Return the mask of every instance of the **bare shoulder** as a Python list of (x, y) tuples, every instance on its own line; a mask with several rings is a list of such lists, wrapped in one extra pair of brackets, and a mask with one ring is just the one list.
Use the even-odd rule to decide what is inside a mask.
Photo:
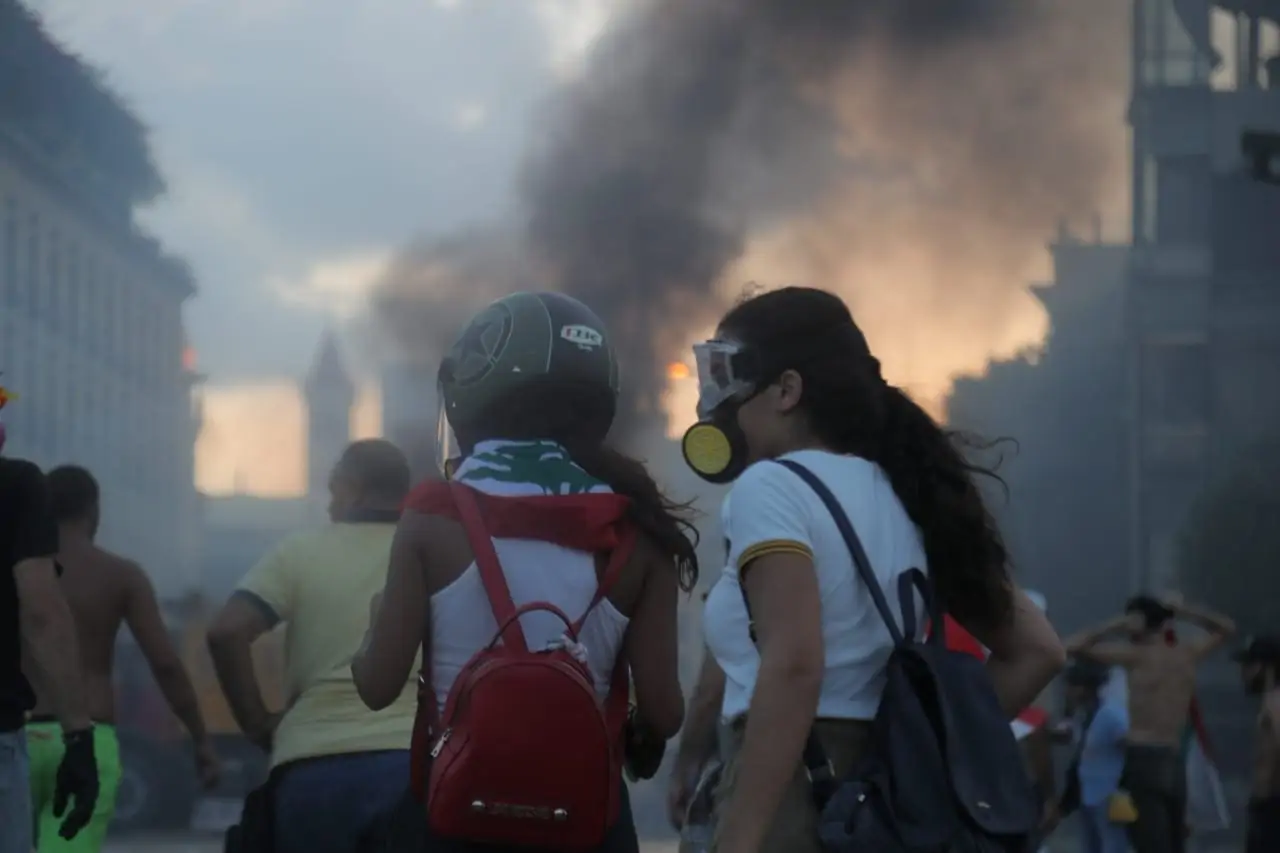
[(631, 565), (640, 571), (646, 573), (654, 568), (673, 563), (672, 556), (664, 552), (656, 541), (647, 533), (640, 531), (636, 537), (635, 549), (631, 557)]
[(434, 594), (447, 586), (460, 576), (473, 559), (467, 535), (460, 522), (446, 517), (409, 510), (403, 513), (397, 525), (391, 549), (391, 570), (419, 571), (423, 573), (429, 594)]
[(401, 542), (420, 543), (436, 541), (441, 537), (465, 535), (461, 524), (455, 520), (443, 516), (426, 514), (408, 509), (401, 516), (396, 527), (396, 539)]
[(138, 562), (103, 549), (96, 549), (97, 570), (112, 580), (112, 585), (122, 591), (130, 594), (151, 589), (151, 583), (149, 575)]

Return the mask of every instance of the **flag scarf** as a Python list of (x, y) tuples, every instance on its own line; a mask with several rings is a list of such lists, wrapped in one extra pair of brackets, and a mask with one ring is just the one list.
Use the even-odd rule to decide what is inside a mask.
[[(459, 466), (451, 479), (475, 489), (477, 502), (491, 537), (510, 540), (528, 539), (549, 542), (574, 551), (603, 552), (618, 546), (630, 499), (612, 492), (608, 485), (592, 477), (572, 461), (567, 451), (553, 441), (480, 441), (472, 452)], [(414, 488), (402, 505), (405, 510), (459, 520), (447, 482), (427, 481)]]
[[(1230, 820), (1223, 788), (1198, 696), (1193, 695), (1183, 740), (1187, 775), (1187, 821), (1192, 830), (1198, 832), (1208, 832), (1229, 828)], [(1128, 705), (1127, 677), (1122, 667), (1114, 667), (1103, 693), (1103, 701), (1120, 703), (1124, 708)], [(1166, 640), (1171, 644), (1177, 644), (1176, 634), (1171, 628), (1166, 634)]]

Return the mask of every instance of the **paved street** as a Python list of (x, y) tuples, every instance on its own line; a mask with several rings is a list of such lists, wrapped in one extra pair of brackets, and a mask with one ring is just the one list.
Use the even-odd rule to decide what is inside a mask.
[[(152, 836), (150, 837), (132, 837), (115, 839), (107, 844), (104, 853), (222, 853), (221, 840), (208, 837), (202, 838), (166, 836)], [(677, 844), (669, 842), (650, 842), (642, 845), (642, 853), (675, 853)]]
[[(166, 836), (156, 837), (122, 838), (109, 842), (104, 853), (222, 853), (220, 840), (208, 837), (203, 838)], [(1064, 832), (1050, 846), (1051, 853), (1079, 853), (1080, 848), (1068, 833)], [(676, 853), (676, 843), (667, 841), (642, 843), (642, 853)], [(1190, 853), (1238, 853), (1239, 845), (1215, 845), (1210, 847), (1192, 848)]]

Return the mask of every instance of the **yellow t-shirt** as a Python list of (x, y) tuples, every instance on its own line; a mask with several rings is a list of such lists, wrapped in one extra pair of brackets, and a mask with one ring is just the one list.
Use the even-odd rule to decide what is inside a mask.
[(285, 626), (285, 693), (290, 704), (275, 733), (272, 766), (314, 756), (409, 748), (416, 705), (416, 670), (396, 703), (381, 712), (369, 711), (357, 694), (349, 667), (368, 630), (370, 599), (384, 589), (394, 525), (379, 523), (340, 523), (292, 536), (281, 543), (244, 577), (238, 588), (269, 608)]

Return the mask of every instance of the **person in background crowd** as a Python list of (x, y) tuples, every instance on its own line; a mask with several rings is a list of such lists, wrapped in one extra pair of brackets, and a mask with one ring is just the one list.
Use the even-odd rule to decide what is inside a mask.
[(205, 788), (218, 782), (218, 758), (208, 737), (192, 683), (170, 639), (149, 578), (137, 564), (99, 548), (94, 542), (100, 519), (99, 486), (87, 469), (62, 465), (45, 477), (53, 514), (59, 529), (58, 562), (63, 569), (61, 585), (76, 623), (89, 712), (94, 722), (94, 746), (100, 793), (90, 824), (70, 842), (60, 837), (53, 803), (58, 770), (64, 754), (51, 697), (41, 695), (26, 728), (31, 767), (31, 781), (39, 853), (95, 853), (102, 848), (114, 811), (115, 797), (121, 774), (119, 746), (114, 729), (115, 707), (113, 668), (117, 634), (122, 623), (127, 623), (170, 705), (193, 738), (195, 769)]
[[(1129, 826), (1130, 841), (1136, 853), (1181, 853), (1185, 850), (1187, 831), (1187, 778), (1184, 742), (1194, 695), (1197, 666), (1235, 634), (1235, 623), (1226, 616), (1184, 604), (1177, 596), (1162, 600), (1143, 595), (1130, 599), (1122, 616), (1080, 633), (1066, 641), (1069, 654), (1124, 669), (1128, 687), (1128, 726), (1123, 787), (1131, 794), (1137, 817)], [(1206, 634), (1194, 640), (1170, 643), (1167, 636), (1173, 621), (1180, 618), (1202, 627)]]
[[(700, 385), (699, 421), (684, 437), (685, 458), (696, 472), (714, 482), (733, 482), (724, 532), (731, 546), (728, 566), (709, 594), (704, 621), (708, 645), (726, 679), (719, 715), (726, 721), (725, 761), (713, 850), (728, 853), (818, 850), (817, 813), (802, 765), (802, 751), (812, 730), (839, 778), (863, 754), (882, 691), (892, 641), (854, 567), (851, 554), (829, 509), (794, 471), (762, 460), (783, 459), (801, 463), (831, 489), (857, 531), (882, 588), (893, 591), (898, 577), (911, 568), (926, 570), (953, 614), (991, 650), (987, 665), (998, 697), (1011, 718), (1036, 697), (1063, 664), (1062, 646), (1042, 611), (1022, 593), (1010, 576), (1006, 549), (974, 478), (991, 473), (966, 460), (956, 441), (900, 389), (887, 383), (847, 307), (837, 296), (817, 289), (790, 287), (761, 294), (737, 304), (721, 321), (715, 338), (694, 347)], [(683, 735), (702, 742), (710, 735), (704, 729)]]
[[(72, 613), (60, 587), (55, 559), (58, 549), (58, 530), (41, 470), (29, 461), (4, 457), (5, 425), (0, 421), (0, 590), (0, 853), (30, 853), (33, 847), (32, 804), (28, 753), (24, 727), (27, 712), (36, 702), (28, 674), (55, 709), (65, 751), (56, 776), (54, 813), (62, 819), (57, 831), (63, 839), (73, 839), (91, 820), (98, 796), (98, 778), (93, 749), (93, 728), (87, 705)], [(10, 400), (7, 392), (0, 386), (0, 410)]]
[(1246, 692), (1260, 700), (1252, 785), (1249, 805), (1246, 853), (1273, 853), (1280, 850), (1280, 636), (1254, 636), (1234, 657), (1241, 667), (1242, 678)]
[[(428, 658), (423, 715), (434, 726), (465, 667), (499, 632), (494, 597), (477, 564), (467, 528), (492, 540), (499, 578), (513, 606), (549, 601), (574, 620), (585, 615), (576, 643), (602, 703), (610, 705), (619, 667), (629, 668), (634, 691), (635, 722), (661, 743), (679, 731), (685, 711), (678, 677), (678, 590), (691, 590), (697, 581), (696, 537), (682, 507), (666, 498), (642, 464), (607, 446), (605, 439), (617, 416), (618, 365), (612, 343), (599, 317), (586, 305), (559, 293), (518, 293), (499, 300), (471, 320), (440, 367), (442, 466), (473, 500), (485, 530), (463, 524), (449, 486), (427, 483), (413, 490), (397, 532), (387, 586), (365, 647), (351, 665), (358, 688), (371, 709), (384, 708), (410, 673), (416, 649)], [(622, 773), (602, 783), (619, 786), (618, 809), (597, 849), (614, 853), (638, 850), (638, 842)], [(420, 850), (491, 850), (466, 836), (442, 835), (413, 802)], [(563, 641), (564, 624), (542, 612), (518, 620), (529, 650)], [(601, 577), (622, 535), (636, 531), (635, 547), (601, 600)], [(521, 725), (521, 708), (485, 709), (476, 713), (511, 713), (511, 726)], [(431, 729), (436, 753), (444, 747), (450, 730)], [(424, 752), (419, 769), (427, 776), (429, 756)], [(522, 789), (507, 796), (537, 795)]]
[(1129, 853), (1129, 842), (1125, 823), (1120, 822), (1118, 803), (1125, 796), (1119, 787), (1125, 759), (1125, 740), (1128, 729), (1127, 711), (1121, 703), (1103, 701), (1102, 690), (1110, 674), (1107, 667), (1088, 660), (1075, 660), (1066, 672), (1066, 710), (1074, 756), (1068, 771), (1065, 791), (1058, 811), (1064, 816), (1078, 810), (1081, 844), (1084, 853)]
[[(331, 525), (288, 537), (247, 574), (210, 626), (208, 641), (219, 681), (238, 724), (251, 740), (271, 753), (275, 848), (279, 853), (353, 853), (378, 826), (379, 819), (394, 806), (409, 780), (408, 749), (414, 717), (414, 693), (406, 678), (390, 692), (385, 712), (374, 714), (364, 706), (351, 679), (350, 663), (369, 627), (369, 600), (383, 589), (399, 509), (411, 482), (405, 455), (385, 440), (364, 440), (349, 445), (333, 468), (329, 484)], [(287, 631), (285, 670), (288, 707), (282, 711), (267, 710), (254, 670), (250, 647), (256, 639), (282, 623)]]

